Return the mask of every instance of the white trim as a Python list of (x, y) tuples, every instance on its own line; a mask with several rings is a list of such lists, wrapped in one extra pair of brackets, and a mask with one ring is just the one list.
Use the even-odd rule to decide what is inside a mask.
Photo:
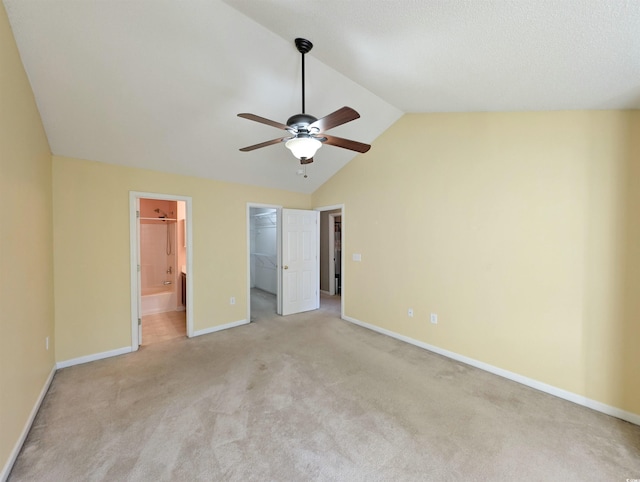
[(130, 214), (129, 212), (130, 224), (130, 310), (132, 351), (137, 351), (139, 346), (138, 340), (139, 338), (139, 329), (138, 324), (131, 321), (140, 317), (138, 285), (138, 276), (137, 267), (139, 255), (138, 230), (138, 223), (136, 213), (139, 208), (139, 198), (136, 193), (129, 191), (129, 200)]
[(319, 207), (314, 208), (314, 210), (321, 211), (329, 211), (341, 209), (344, 209), (344, 204), (334, 204), (336, 205), (332, 205)]
[(250, 322), (245, 319), (225, 324), (211, 327), (200, 330), (195, 331), (193, 335), (194, 337), (212, 333), (244, 325)]
[(428, 344), (374, 325), (343, 315), (342, 319), (357, 325), (441, 355), (513, 381), (560, 398), (597, 411), (632, 423), (640, 426), (640, 415), (620, 409), (574, 393), (504, 369)]
[(331, 295), (332, 294), (328, 291), (326, 290), (322, 290), (321, 288), (320, 292), (327, 295)]
[(123, 354), (130, 353), (133, 351), (131, 346), (121, 348), (76, 358), (60, 362), (57, 362), (56, 367), (58, 369), (66, 368), (75, 365), (87, 363), (98, 360), (111, 357), (118, 356)]
[(130, 223), (130, 260), (131, 314), (131, 351), (137, 351), (139, 346), (138, 325), (138, 310), (139, 298), (137, 278), (138, 252), (138, 242), (136, 212), (139, 198), (155, 199), (185, 202), (186, 248), (187, 303), (186, 310), (186, 334), (188, 338), (194, 336), (193, 283), (193, 234), (192, 197), (168, 194), (133, 191), (129, 191)]
[(20, 436), (16, 442), (12, 451), (0, 474), (0, 481), (5, 482), (7, 479), (20, 452), (40, 407), (53, 379), (56, 369), (55, 363), (47, 378), (24, 426)]

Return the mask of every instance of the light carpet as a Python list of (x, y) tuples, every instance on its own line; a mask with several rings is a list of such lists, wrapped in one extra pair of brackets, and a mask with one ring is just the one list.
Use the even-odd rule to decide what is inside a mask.
[(58, 370), (9, 480), (13, 481), (140, 481), (153, 480), (306, 481), (522, 480), (531, 481), (620, 481), (640, 477), (640, 427), (624, 422), (340, 320), (335, 301), (325, 310), (278, 318), (266, 294), (256, 298), (253, 313), (255, 323), (191, 339), (180, 339), (143, 347), (139, 352)]

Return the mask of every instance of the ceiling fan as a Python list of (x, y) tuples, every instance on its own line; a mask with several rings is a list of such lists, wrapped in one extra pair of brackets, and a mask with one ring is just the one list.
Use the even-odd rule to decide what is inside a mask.
[(239, 113), (239, 117), (272, 126), (286, 131), (291, 135), (274, 139), (239, 149), (246, 152), (283, 142), (296, 158), (300, 160), (301, 164), (308, 164), (313, 162), (313, 158), (317, 150), (325, 144), (347, 149), (362, 153), (367, 152), (371, 146), (363, 143), (326, 134), (325, 131), (357, 119), (361, 116), (353, 109), (346, 106), (320, 119), (305, 113), (305, 69), (304, 56), (312, 49), (313, 45), (309, 40), (301, 38), (295, 38), (295, 44), (302, 57), (302, 113), (291, 116), (287, 121), (286, 125), (279, 122), (270, 120), (250, 113)]

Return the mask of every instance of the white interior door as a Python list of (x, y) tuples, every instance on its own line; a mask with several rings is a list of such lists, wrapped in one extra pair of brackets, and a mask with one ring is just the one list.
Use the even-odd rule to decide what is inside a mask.
[(282, 315), (285, 315), (319, 309), (319, 262), (318, 251), (319, 237), (318, 233), (319, 211), (282, 209), (282, 258), (281, 262), (282, 274)]

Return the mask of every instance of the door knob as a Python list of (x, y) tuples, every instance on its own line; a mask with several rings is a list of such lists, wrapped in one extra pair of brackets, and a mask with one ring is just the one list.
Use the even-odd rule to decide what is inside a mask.
[(285, 264), (284, 269), (287, 270), (288, 268), (287, 264), (286, 266)]

